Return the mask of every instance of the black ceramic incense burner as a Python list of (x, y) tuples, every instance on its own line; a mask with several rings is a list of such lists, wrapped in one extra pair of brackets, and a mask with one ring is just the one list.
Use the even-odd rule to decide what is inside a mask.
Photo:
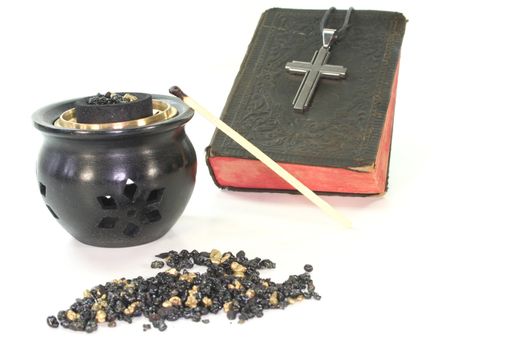
[(143, 244), (160, 238), (171, 228), (180, 216), (189, 200), (195, 184), (196, 166), (196, 157), (194, 149), (183, 127), (192, 117), (194, 112), (176, 97), (133, 93), (104, 94), (61, 102), (43, 108), (33, 114), (34, 125), (44, 134), (44, 141), (38, 160), (37, 175), (40, 192), (51, 215), (71, 234), (80, 241), (90, 245), (108, 247), (123, 247)]

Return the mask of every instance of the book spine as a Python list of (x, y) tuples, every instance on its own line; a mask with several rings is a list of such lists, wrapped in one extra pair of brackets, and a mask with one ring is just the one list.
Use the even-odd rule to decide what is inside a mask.
[[(265, 11), (261, 16), (253, 36), (248, 47), (245, 55), (233, 84), (229, 95), (223, 108), (223, 112), (221, 114), (221, 119), (225, 120), (233, 97), (234, 96), (246, 67), (246, 62), (250, 59), (253, 54), (253, 50), (255, 46), (255, 42), (259, 35), (258, 35), (267, 19), (270, 16), (277, 10), (273, 8)], [(212, 146), (220, 130), (216, 129), (215, 130), (211, 140), (210, 145), (205, 148), (205, 159), (210, 174), (216, 186), (222, 189), (225, 188), (218, 181), (214, 173), (213, 168), (209, 160), (216, 155)]]
[[(256, 40), (258, 37), (263, 25), (268, 17), (274, 13), (276, 9), (272, 8), (265, 11), (261, 16), (253, 36), (247, 49), (247, 51), (241, 64), (238, 72), (231, 89), (228, 97), (224, 106), (221, 114), (221, 118), (223, 121), (227, 118), (227, 114), (230, 109), (230, 105), (233, 97), (238, 88), (241, 78), (246, 68), (246, 63), (252, 56), (255, 45)], [(215, 129), (210, 145), (206, 149), (206, 159), (215, 155), (212, 146), (220, 130)], [(210, 172), (213, 178), (213, 171), (210, 166)], [(210, 163), (207, 161), (208, 167)]]

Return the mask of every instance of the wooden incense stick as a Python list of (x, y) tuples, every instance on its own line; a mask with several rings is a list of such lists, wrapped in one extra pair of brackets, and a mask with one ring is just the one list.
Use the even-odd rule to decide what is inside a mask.
[(210, 112), (190, 97), (185, 94), (179, 87), (174, 86), (168, 91), (173, 95), (179, 98), (185, 103), (212, 123), (219, 129), (268, 167), (302, 194), (321, 209), (327, 214), (335, 219), (349, 229), (352, 223), (343, 215), (311, 190), (258, 148), (232, 128)]

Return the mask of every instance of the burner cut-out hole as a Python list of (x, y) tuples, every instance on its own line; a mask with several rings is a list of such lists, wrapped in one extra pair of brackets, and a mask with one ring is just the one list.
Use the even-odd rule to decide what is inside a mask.
[(159, 210), (153, 210), (146, 212), (145, 216), (146, 216), (147, 221), (150, 223), (160, 221), (161, 219), (162, 218)]
[(98, 225), (99, 228), (107, 229), (111, 229), (115, 227), (116, 223), (118, 220), (118, 218), (112, 217), (104, 217), (100, 222)]
[(139, 227), (136, 225), (132, 223), (128, 223), (124, 230), (123, 231), (124, 234), (128, 236), (135, 236), (139, 231)]
[(117, 207), (117, 205), (115, 199), (109, 195), (105, 195), (107, 196), (101, 196), (97, 197), (97, 199), (103, 210), (116, 209)]
[(39, 186), (41, 195), (45, 197), (46, 195), (46, 186), (44, 184), (40, 183), (39, 182)]
[(124, 189), (123, 193), (129, 200), (133, 200), (134, 197), (136, 193), (138, 187), (134, 182), (133, 180), (129, 179), (127, 179), (125, 188)]
[(52, 209), (49, 205), (46, 205), (47, 208), (52, 215), (55, 219), (59, 219), (59, 217), (57, 215)]
[(155, 189), (151, 191), (147, 199), (147, 202), (148, 204), (160, 202), (162, 198), (164, 190), (164, 188), (159, 188), (161, 189)]

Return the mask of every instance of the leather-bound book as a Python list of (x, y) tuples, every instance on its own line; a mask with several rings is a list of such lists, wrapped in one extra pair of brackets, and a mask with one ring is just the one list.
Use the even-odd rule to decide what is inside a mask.
[[(338, 33), (328, 50), (324, 50), (320, 26), (325, 10), (303, 10), (274, 8), (263, 13), (222, 113), (221, 118), (314, 191), (321, 193), (363, 195), (380, 194), (386, 192), (390, 157), (400, 53), (406, 20), (402, 13), (355, 10), (351, 12), (348, 29)], [(221, 188), (240, 190), (294, 192), (292, 187), (224, 134), (217, 130), (207, 150), (206, 158), (213, 180)], [(339, 29), (344, 22), (347, 10), (337, 10), (328, 15), (325, 27)], [(308, 101), (300, 93), (305, 88), (311, 95)]]

